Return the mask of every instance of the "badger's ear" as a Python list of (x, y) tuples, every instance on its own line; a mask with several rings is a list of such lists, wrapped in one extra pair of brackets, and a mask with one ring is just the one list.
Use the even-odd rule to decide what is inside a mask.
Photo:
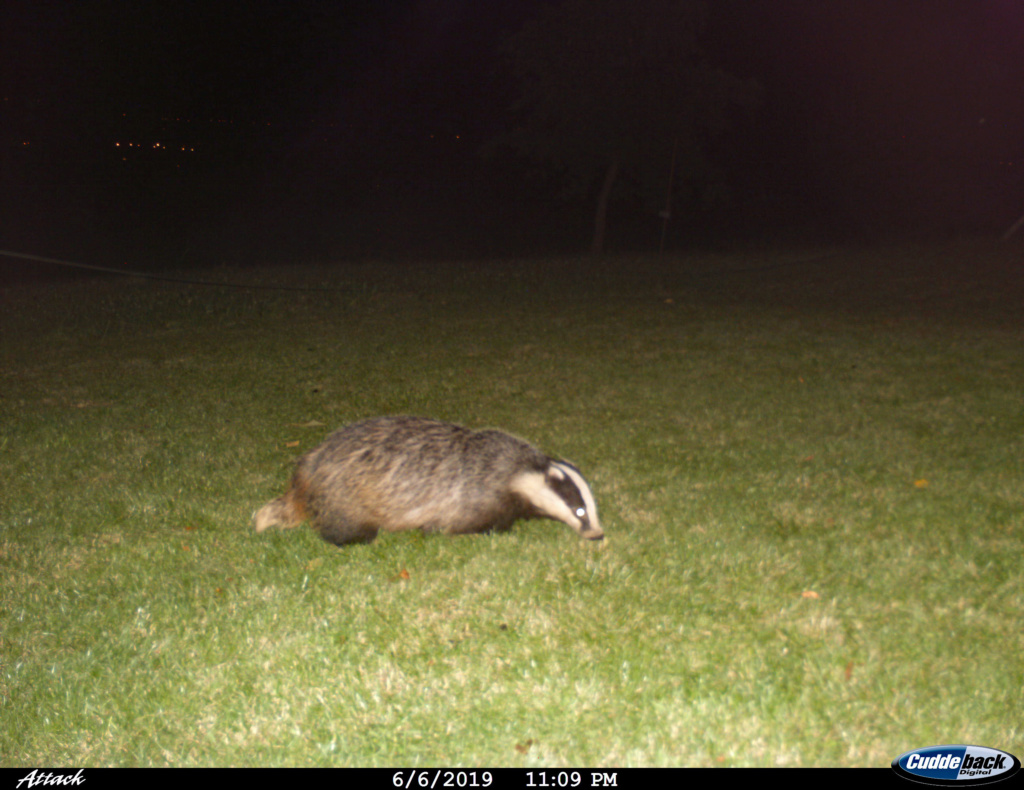
[(547, 468), (545, 475), (547, 482), (557, 482), (564, 481), (567, 476), (559, 466), (555, 463), (550, 463)]

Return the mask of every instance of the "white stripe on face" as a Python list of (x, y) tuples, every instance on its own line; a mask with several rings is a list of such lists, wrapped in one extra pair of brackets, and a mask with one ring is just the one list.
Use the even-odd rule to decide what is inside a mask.
[(550, 486), (544, 473), (533, 471), (517, 476), (512, 483), (512, 489), (521, 495), (543, 514), (548, 517), (566, 523), (579, 533), (583, 526), (580, 519), (567, 504)]

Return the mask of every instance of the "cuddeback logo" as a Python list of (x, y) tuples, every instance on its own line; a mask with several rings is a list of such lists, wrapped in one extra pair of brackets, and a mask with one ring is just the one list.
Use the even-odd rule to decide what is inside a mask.
[(991, 748), (968, 745), (943, 745), (916, 749), (903, 754), (892, 761), (891, 766), (895, 772), (904, 778), (916, 782), (938, 785), (980, 785), (1004, 780), (1016, 774), (1021, 768), (1021, 762), (1012, 754)]

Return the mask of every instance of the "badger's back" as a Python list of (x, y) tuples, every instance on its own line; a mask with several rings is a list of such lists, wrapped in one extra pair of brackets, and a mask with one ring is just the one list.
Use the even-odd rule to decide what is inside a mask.
[[(299, 459), (286, 495), (267, 504), (256, 516), (257, 531), (276, 525), (292, 526), (307, 517), (326, 540), (338, 544), (373, 540), (379, 530), (394, 531), (413, 529), (457, 533), (508, 529), (516, 519), (545, 515), (568, 522), (574, 518), (560, 513), (560, 499), (549, 490), (549, 476), (565, 477), (564, 472), (551, 467), (557, 463), (525, 441), (496, 430), (474, 431), (454, 424), (414, 417), (382, 417), (351, 424), (331, 434), (324, 442)], [(594, 525), (587, 537), (601, 537), (594, 510)], [(578, 480), (591, 496), (581, 476)]]

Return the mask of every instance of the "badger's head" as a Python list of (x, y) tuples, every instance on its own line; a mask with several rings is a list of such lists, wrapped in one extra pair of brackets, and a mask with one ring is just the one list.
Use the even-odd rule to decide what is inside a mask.
[(560, 521), (570, 526), (582, 537), (592, 540), (603, 540), (604, 534), (599, 521), (595, 499), (589, 485), (575, 466), (565, 460), (550, 460), (543, 469), (525, 473), (517, 477), (513, 485), (514, 490), (529, 503), (538, 515)]

